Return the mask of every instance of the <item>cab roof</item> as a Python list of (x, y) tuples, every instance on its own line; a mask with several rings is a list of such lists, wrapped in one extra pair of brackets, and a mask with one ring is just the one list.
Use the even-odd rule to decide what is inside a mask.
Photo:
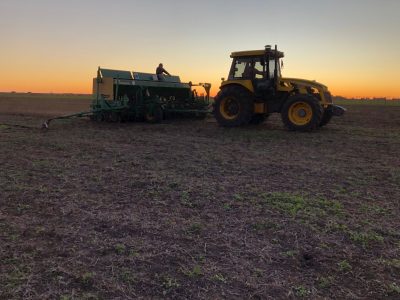
[(284, 57), (284, 53), (279, 51), (271, 50), (248, 50), (250, 51), (246, 51), (232, 52), (230, 57), (232, 58), (237, 57), (251, 57), (262, 56), (266, 54), (266, 51), (269, 51), (272, 56), (276, 56), (276, 54), (277, 52), (278, 58), (282, 58)]

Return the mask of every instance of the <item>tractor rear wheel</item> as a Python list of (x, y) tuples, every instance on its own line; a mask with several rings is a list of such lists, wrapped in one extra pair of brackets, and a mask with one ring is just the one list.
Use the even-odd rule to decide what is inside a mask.
[(333, 116), (333, 112), (331, 108), (329, 106), (328, 108), (324, 110), (321, 121), (319, 125), (321, 127), (327, 125), (330, 121)]
[(249, 124), (253, 116), (254, 104), (254, 97), (249, 91), (242, 87), (238, 86), (228, 86), (223, 88), (217, 95), (215, 99), (214, 110), (215, 117), (219, 125), (226, 127), (232, 127)]
[(323, 113), (323, 109), (320, 104), (318, 99), (310, 95), (297, 94), (292, 96), (287, 100), (283, 106), (281, 113), (282, 120), (285, 125), (289, 130), (304, 131), (309, 131), (313, 130), (317, 128), (321, 122)]

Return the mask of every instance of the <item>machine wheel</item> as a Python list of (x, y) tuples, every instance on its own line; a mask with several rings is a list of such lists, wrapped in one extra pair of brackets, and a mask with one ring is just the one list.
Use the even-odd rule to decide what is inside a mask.
[(103, 113), (101, 112), (97, 113), (94, 115), (94, 120), (98, 122), (103, 122), (105, 119), (105, 117)]
[(105, 111), (101, 113), (103, 116), (103, 121), (108, 122), (112, 121), (111, 120), (111, 113), (109, 111)]
[(254, 105), (254, 98), (252, 94), (244, 88), (239, 86), (229, 86), (223, 88), (218, 94), (215, 99), (214, 110), (215, 117), (219, 125), (227, 127), (233, 127), (248, 124), (251, 120), (253, 115)]
[(331, 108), (328, 107), (328, 108), (324, 110), (321, 121), (319, 125), (321, 127), (327, 125), (330, 121), (333, 116), (333, 112)]
[(250, 124), (257, 125), (259, 125), (263, 123), (269, 116), (268, 114), (254, 114), (251, 119), (250, 122)]
[(110, 122), (115, 122), (113, 123), (120, 122), (121, 122), (121, 114), (117, 112), (111, 112), (109, 118)]
[(282, 120), (285, 125), (289, 130), (304, 131), (310, 131), (316, 129), (320, 124), (322, 119), (323, 109), (320, 104), (318, 99), (310, 95), (297, 94), (290, 97), (283, 106), (281, 113)]
[(146, 122), (153, 123), (158, 123), (162, 121), (163, 117), (163, 111), (160, 105), (155, 105), (152, 112), (149, 110), (146, 112), (145, 117)]

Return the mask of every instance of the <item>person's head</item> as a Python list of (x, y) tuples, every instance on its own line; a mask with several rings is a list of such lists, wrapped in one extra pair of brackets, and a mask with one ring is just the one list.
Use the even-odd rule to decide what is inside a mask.
[(159, 67), (163, 67), (163, 64), (161, 63), (160, 62)]

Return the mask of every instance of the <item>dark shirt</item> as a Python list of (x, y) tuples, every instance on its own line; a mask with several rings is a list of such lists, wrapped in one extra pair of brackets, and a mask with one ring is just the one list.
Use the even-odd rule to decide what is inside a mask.
[(256, 75), (263, 75), (264, 77), (264, 73), (253, 66), (246, 66), (246, 67), (242, 75), (243, 79), (244, 78), (252, 79), (256, 77)]
[(157, 67), (156, 72), (157, 75), (165, 73), (165, 74), (170, 75), (163, 67)]

